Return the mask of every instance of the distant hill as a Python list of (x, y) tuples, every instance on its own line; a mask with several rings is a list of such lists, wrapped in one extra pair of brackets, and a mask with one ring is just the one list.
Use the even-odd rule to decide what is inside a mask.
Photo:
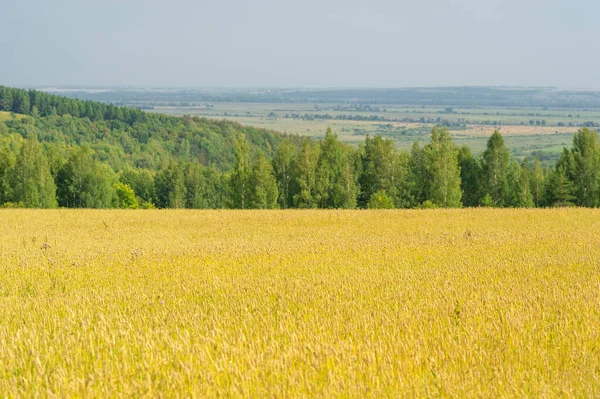
[[(250, 145), (250, 154), (262, 153), (269, 160), (287, 135), (263, 129), (244, 126), (233, 122), (211, 120), (194, 117), (174, 117), (147, 113), (139, 109), (112, 105), (88, 100), (79, 100), (33, 90), (25, 90), (0, 86), (0, 147), (7, 146), (19, 137), (26, 138), (35, 137), (47, 147), (65, 157), (72, 146), (85, 146), (94, 150), (98, 159), (109, 164), (115, 171), (131, 167), (159, 170), (172, 161), (195, 161), (222, 171), (230, 171), (234, 157), (234, 140), (240, 133), (244, 134)], [(301, 137), (293, 136), (293, 140), (299, 142)]]
[(434, 106), (493, 107), (547, 107), (570, 108), (600, 108), (600, 90), (569, 90), (546, 87), (418, 87), (416, 88), (347, 88), (325, 89), (168, 89), (122, 88), (85, 89), (77, 88), (48, 88), (69, 97), (98, 101), (120, 105), (134, 105), (139, 107), (200, 105), (212, 102), (296, 103), (316, 103), (395, 104)]

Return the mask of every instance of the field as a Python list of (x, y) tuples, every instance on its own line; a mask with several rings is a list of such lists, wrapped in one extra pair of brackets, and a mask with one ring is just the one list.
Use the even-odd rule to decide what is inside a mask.
[(363, 211), (177, 211), (5, 210), (0, 212), (0, 387), (3, 396), (168, 397), (186, 396), (281, 397), (596, 397), (600, 396), (600, 211), (579, 209), (537, 210), (469, 210)]
[(217, 102), (200, 106), (154, 106), (153, 112), (174, 115), (192, 115), (231, 120), (244, 124), (289, 133), (322, 138), (327, 127), (332, 128), (343, 141), (356, 144), (364, 141), (366, 135), (380, 135), (394, 140), (398, 148), (409, 149), (414, 141), (427, 142), (434, 124), (448, 124), (455, 142), (459, 145), (467, 144), (477, 155), (485, 149), (486, 141), (496, 128), (505, 136), (507, 145), (515, 156), (522, 157), (536, 152), (544, 153), (546, 157), (557, 158), (563, 147), (571, 145), (573, 135), (581, 123), (600, 123), (600, 110), (594, 109), (586, 110), (562, 109), (479, 107), (480, 108), (423, 107), (389, 104), (379, 104), (375, 106), (362, 106), (346, 104), (260, 103)]

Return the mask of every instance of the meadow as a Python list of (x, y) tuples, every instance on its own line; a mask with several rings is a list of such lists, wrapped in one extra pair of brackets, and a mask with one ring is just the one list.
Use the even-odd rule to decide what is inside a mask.
[[(0, 122), (1, 122), (13, 119), (13, 117), (10, 112), (2, 111), (0, 111)], [(26, 116), (22, 115), (16, 114), (14, 116), (15, 119), (19, 120), (24, 118)]]
[(600, 210), (590, 209), (514, 210), (483, 209), (387, 211), (103, 211), (61, 210), (0, 210), (0, 390), (3, 396), (168, 397), (192, 396), (265, 397), (600, 397)]

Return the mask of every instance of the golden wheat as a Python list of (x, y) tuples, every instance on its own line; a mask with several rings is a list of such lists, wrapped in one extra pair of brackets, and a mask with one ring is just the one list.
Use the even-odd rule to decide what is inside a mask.
[(176, 211), (6, 210), (0, 212), (0, 386), (1, 396), (172, 397), (185, 396), (282, 397), (412, 397), (439, 396), (462, 397), (599, 397), (600, 389), (600, 211), (596, 210), (474, 210), (382, 211)]

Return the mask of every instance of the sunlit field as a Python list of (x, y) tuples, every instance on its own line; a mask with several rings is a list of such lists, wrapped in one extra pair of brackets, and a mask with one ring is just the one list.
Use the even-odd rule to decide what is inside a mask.
[(0, 210), (0, 390), (2, 396), (167, 397), (189, 396), (278, 397), (600, 397), (600, 210), (467, 210), (361, 211), (182, 211)]

